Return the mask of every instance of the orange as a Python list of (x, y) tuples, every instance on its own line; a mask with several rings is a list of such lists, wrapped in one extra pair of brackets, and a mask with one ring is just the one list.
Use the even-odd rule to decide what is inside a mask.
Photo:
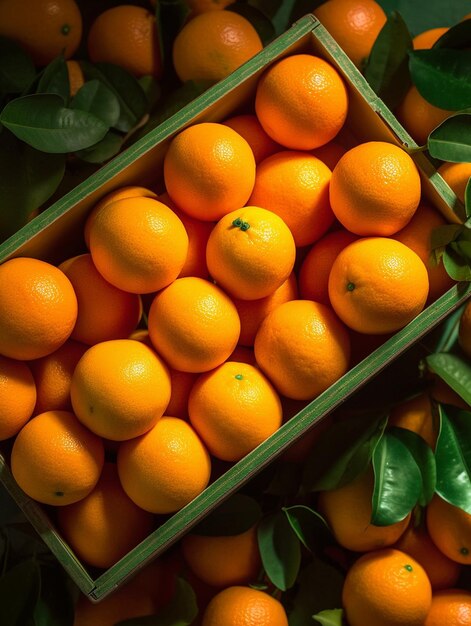
[(122, 443), (118, 450), (117, 462), (120, 481), (128, 496), (140, 507), (153, 513), (165, 514), (177, 511), (190, 502), (204, 490), (210, 480), (211, 464), (209, 454), (193, 428), (185, 421), (178, 418), (163, 416), (153, 428), (143, 435)]
[(70, 387), (73, 373), (78, 362), (88, 348), (85, 344), (70, 339), (54, 352), (44, 357), (34, 360), (29, 363), (36, 384), (37, 396), (34, 412), (36, 414), (52, 410), (71, 410)]
[(104, 462), (104, 449), (101, 439), (84, 427), (70, 411), (48, 411), (38, 415), (24, 425), (15, 438), (11, 455), (11, 471), (17, 483), (27, 495), (39, 502), (56, 506), (66, 505), (80, 500), (90, 493), (98, 481)]
[(134, 504), (125, 493), (121, 485), (115, 464), (105, 463), (99, 480), (92, 492), (82, 500), (58, 509), (57, 520), (59, 530), (78, 558), (95, 567), (109, 568), (150, 534), (154, 527), (154, 516)]
[(439, 108), (430, 103), (422, 97), (415, 86), (411, 86), (404, 98), (395, 111), (395, 115), (417, 144), (422, 145), (426, 145), (429, 134), (446, 119), (455, 113), (455, 112)]
[(288, 626), (288, 620), (285, 610), (280, 602), (269, 594), (259, 590), (241, 586), (231, 586), (216, 594), (205, 610), (202, 621), (202, 626)]
[(348, 371), (349, 363), (350, 345), (348, 333), (344, 326), (327, 306), (307, 300), (293, 300), (282, 304), (269, 313), (260, 326), (254, 342), (255, 357), (258, 365), (282, 395), (299, 400), (310, 400), (316, 397)]
[(369, 334), (386, 334), (402, 328), (422, 311), (427, 299), (429, 287), (427, 269), (418, 255), (405, 245), (396, 240), (384, 237), (366, 237), (353, 242), (342, 250), (333, 263), (328, 284), (330, 301), (336, 313), (347, 326), (359, 332)]
[(401, 521), (387, 526), (378, 526), (371, 524), (372, 506), (372, 498), (374, 482), (374, 475), (370, 465), (367, 471), (360, 474), (353, 480), (346, 484), (331, 490), (320, 492), (318, 498), (318, 506), (320, 513), (324, 516), (330, 527), (337, 542), (344, 548), (357, 552), (363, 552), (375, 550), (392, 545), (396, 542), (405, 530), (409, 522), (410, 514)]
[(171, 395), (169, 403), (166, 410), (167, 415), (184, 419), (188, 419), (188, 399), (193, 385), (197, 378), (197, 374), (188, 372), (182, 372), (169, 367), (171, 383)]
[(35, 64), (39, 66), (45, 66), (62, 53), (67, 60), (73, 55), (80, 44), (82, 33), (82, 17), (78, 6), (75, 0), (24, 0), (21, 4), (21, 11), (16, 0), (3, 0), (0, 4), (0, 35), (13, 39), (23, 47), (31, 56)]
[(149, 293), (161, 289), (172, 282), (179, 274), (186, 260), (188, 249), (188, 236), (182, 222), (174, 212), (164, 204), (153, 198), (140, 196), (124, 198), (107, 204), (100, 209), (90, 227), (90, 251), (95, 266), (105, 279), (117, 288), (134, 293)]
[(72, 97), (76, 95), (76, 94), (83, 85), (85, 81), (84, 75), (80, 65), (78, 61), (72, 60), (67, 60), (66, 63), (68, 72), (70, 95)]
[(412, 431), (421, 436), (432, 449), (434, 450), (439, 430), (438, 417), (433, 414), (431, 399), (427, 393), (421, 393), (408, 400), (402, 402), (394, 406), (391, 410), (388, 420), (388, 425), (407, 429)]
[(298, 294), (296, 279), (296, 275), (293, 271), (286, 280), (274, 291), (269, 295), (263, 298), (255, 300), (232, 299), (238, 311), (241, 324), (241, 329), (239, 343), (244, 346), (253, 346), (258, 329), (263, 320), (271, 311), (284, 302), (296, 299)]
[(55, 351), (68, 339), (74, 327), (77, 316), (77, 299), (71, 283), (64, 273), (52, 264), (33, 258), (19, 257), (11, 259), (0, 265), (0, 354), (16, 359), (25, 360), (39, 358)]
[(299, 288), (300, 294), (303, 299), (308, 299), (328, 305), (330, 304), (328, 292), (328, 282), (331, 268), (334, 261), (340, 252), (349, 244), (357, 239), (356, 235), (346, 230), (342, 229), (327, 234), (312, 245), (304, 259), (300, 267), (299, 274)]
[(450, 29), (447, 27), (436, 27), (422, 32), (415, 36), (412, 41), (414, 50), (426, 49), (430, 49), (443, 34)]
[(125, 292), (106, 281), (96, 268), (90, 254), (82, 254), (69, 259), (61, 263), (59, 267), (70, 280), (76, 294), (78, 303), (78, 314), (75, 326), (71, 334), (71, 338), (89, 345), (112, 339), (126, 338), (136, 327), (140, 319), (142, 311), (141, 299), (138, 294)]
[(464, 308), (461, 314), (459, 326), (459, 338), (458, 336), (459, 343), (464, 353), (471, 359), (471, 302), (468, 302)]
[(182, 82), (207, 80), (216, 82), (224, 78), (264, 48), (262, 42), (257, 32), (250, 22), (241, 15), (230, 11), (209, 11), (197, 15), (185, 23), (174, 39), (172, 53), (173, 64), (177, 75)]
[(226, 214), (243, 206), (247, 201), (252, 191), (255, 178), (255, 160), (248, 142), (235, 131), (224, 124), (207, 122), (192, 125), (175, 136), (171, 142), (164, 158), (164, 178), (167, 191), (171, 199), (183, 211), (192, 217), (206, 221), (216, 221)]
[(347, 573), (342, 592), (342, 601), (346, 617), (350, 626), (364, 626), (368, 624), (379, 626), (422, 626), (432, 603), (431, 586), (423, 567), (411, 557), (401, 551), (389, 548), (372, 552), (361, 556), (351, 567)]
[(431, 607), (423, 626), (442, 626), (446, 624), (446, 626), (468, 626), (471, 622), (471, 594), (468, 590), (462, 589), (454, 588), (439, 591), (433, 594)]
[(120, 66), (137, 77), (145, 75), (162, 76), (162, 65), (155, 14), (142, 7), (130, 5), (120, 5), (108, 9), (97, 16), (90, 28), (87, 41), (87, 47), (90, 60), (94, 63), (110, 63)]
[(416, 526), (411, 522), (405, 531), (394, 545), (395, 548), (406, 553), (415, 559), (424, 569), (430, 581), (433, 590), (443, 589), (447, 589), (454, 586), (458, 580), (461, 570), (460, 565), (447, 557), (436, 547), (424, 526)]
[(224, 461), (238, 461), (265, 440), (281, 426), (282, 418), (282, 410), (279, 396), (271, 384), (259, 369), (246, 363), (227, 361), (215, 369), (200, 376), (194, 384), (189, 397), (188, 408), (191, 423), (212, 455)]
[(290, 230), (281, 217), (269, 210), (255, 206), (245, 206), (222, 217), (211, 232), (206, 249), (206, 261), (211, 277), (230, 295), (240, 299), (253, 300), (269, 296), (285, 282), (293, 269), (296, 255), (296, 246)]
[(239, 133), (249, 144), (254, 155), (255, 161), (257, 164), (276, 152), (284, 148), (275, 142), (264, 130), (255, 114), (240, 114), (226, 119), (223, 123)]
[(99, 343), (88, 349), (77, 364), (71, 383), (71, 399), (73, 408), (79, 420), (92, 431), (101, 436), (114, 441), (120, 441), (143, 434), (152, 427), (163, 414), (168, 404), (171, 392), (169, 371), (161, 358), (150, 348), (141, 342), (130, 339), (119, 339)]
[(257, 532), (257, 527), (253, 526), (246, 531), (236, 535), (218, 536), (206, 536), (194, 534), (189, 534), (183, 537), (181, 544), (182, 552), (186, 562), (196, 576), (205, 583), (217, 587), (228, 587), (233, 585), (254, 583), (262, 566), (258, 547)]
[(256, 114), (263, 128), (272, 139), (285, 147), (295, 150), (310, 150), (326, 144), (336, 136), (345, 122), (348, 106), (348, 93), (342, 78), (335, 68), (325, 60), (311, 54), (296, 54), (277, 61), (262, 74), (257, 86), (255, 104)]
[(368, 58), (372, 47), (379, 33), (386, 22), (386, 15), (381, 6), (373, 0), (329, 0), (314, 10), (314, 14), (355, 64), (361, 68), (364, 62)]
[(268, 157), (257, 166), (255, 182), (249, 203), (272, 211), (281, 217), (290, 229), (297, 247), (307, 246), (317, 240), (327, 231), (334, 221), (334, 215), (330, 207), (329, 196), (329, 187), (331, 176), (331, 170), (319, 159), (305, 152), (285, 150)]
[(415, 252), (421, 258), (427, 269), (429, 280), (429, 292), (428, 301), (431, 303), (453, 286), (454, 282), (445, 270), (443, 263), (435, 264), (432, 258), (432, 236), (433, 230), (448, 223), (438, 211), (428, 204), (420, 203), (418, 208), (409, 223), (401, 230), (394, 234), (393, 238), (403, 243)]
[(325, 163), (330, 170), (333, 170), (335, 166), (340, 159), (345, 153), (348, 149), (334, 141), (332, 141), (319, 147), (312, 151), (313, 155)]
[(413, 160), (404, 150), (390, 143), (381, 141), (372, 141), (360, 144), (347, 151), (333, 170), (330, 185), (330, 200), (333, 212), (346, 229), (359, 235), (389, 236), (397, 232), (409, 222), (418, 207), (421, 196), (421, 184), (419, 172)]
[(465, 199), (464, 198), (466, 187), (471, 177), (471, 162), (455, 163), (447, 162), (439, 166), (438, 171), (460, 200), (464, 204)]
[(432, 382), (431, 395), (434, 400), (443, 404), (448, 404), (467, 410), (471, 410), (471, 407), (465, 402), (463, 398), (444, 382), (438, 375), (432, 374)]
[(5, 440), (17, 434), (30, 418), (33, 414), (37, 395), (35, 382), (30, 369), (27, 364), (21, 361), (17, 361), (0, 355), (0, 440)]
[(206, 12), (206, 11), (221, 10), (227, 6), (232, 3), (232, 0), (187, 0), (186, 4), (188, 5), (192, 12), (196, 14)]
[(150, 308), (148, 320), (149, 335), (154, 346), (172, 368), (182, 371), (199, 373), (215, 368), (227, 359), (237, 344), (240, 332), (240, 321), (235, 306), (227, 295), (217, 286), (206, 280), (196, 277), (185, 277), (178, 279), (155, 296)]
[(449, 558), (458, 563), (467, 564), (471, 563), (471, 515), (460, 508), (448, 503), (436, 493), (428, 505), (426, 512), (426, 521), (429, 534), (436, 546)]

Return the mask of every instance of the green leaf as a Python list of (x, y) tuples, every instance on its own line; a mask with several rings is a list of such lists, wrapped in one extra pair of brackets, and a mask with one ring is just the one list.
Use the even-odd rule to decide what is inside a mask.
[[(363, 413), (357, 416), (333, 423), (318, 439), (305, 465), (303, 479), (303, 486), (306, 491), (314, 491), (334, 489), (350, 482), (368, 466), (374, 449), (386, 426), (388, 416), (386, 412), (374, 413)], [(334, 449), (336, 454), (331, 454)]]
[(471, 176), (466, 186), (465, 191), (465, 196), (464, 194), (465, 203), (464, 201), (465, 207), (466, 217), (469, 219), (471, 216)]
[(406, 24), (400, 14), (394, 11), (388, 17), (386, 22), (375, 41), (363, 72), (366, 79), (377, 95), (392, 109), (400, 103), (406, 94), (411, 84), (408, 63), (408, 53), (412, 48), (412, 39)]
[(456, 252), (463, 260), (467, 262), (468, 265), (471, 265), (471, 241), (466, 240), (461, 238), (456, 241), (450, 244), (450, 248)]
[(248, 20), (257, 32), (262, 42), (263, 46), (265, 46), (273, 40), (275, 36), (275, 28), (269, 17), (262, 11), (252, 3), (248, 4), (241, 2), (236, 2), (230, 6), (229, 10), (242, 16)]
[(198, 608), (195, 594), (191, 586), (183, 578), (177, 578), (176, 591), (170, 603), (163, 608), (157, 615), (128, 619), (119, 622), (116, 626), (188, 626), (193, 623), (198, 613)]
[(67, 153), (86, 148), (96, 143), (102, 139), (108, 130), (107, 126), (92, 114), (82, 111), (65, 108), (61, 97), (54, 94), (36, 94), (15, 99), (6, 105), (0, 115), (0, 122), (21, 140), (38, 150), (51, 153)]
[(39, 94), (57, 94), (63, 99), (63, 103), (67, 105), (70, 98), (70, 87), (68, 71), (65, 59), (61, 54), (48, 64), (41, 73), (35, 92)]
[(441, 421), (441, 425), (435, 453), (437, 469), (437, 481), (436, 492), (445, 500), (471, 514), (471, 412), (462, 410), (448, 405), (439, 405), (439, 410)]
[(471, 71), (471, 50), (432, 49), (428, 50), (416, 50), (409, 53), (409, 64), (412, 80), (422, 97), (435, 106), (446, 110), (457, 111), (471, 107), (471, 82), (469, 78)]
[(445, 251), (442, 258), (445, 269), (451, 278), (457, 281), (471, 281), (471, 268), (466, 260), (448, 247)]
[(107, 161), (117, 154), (120, 151), (123, 144), (123, 136), (111, 130), (110, 129), (103, 139), (89, 148), (76, 152), (75, 155), (84, 161), (91, 163), (101, 164)]
[(261, 517), (261, 508), (257, 501), (253, 498), (242, 493), (236, 493), (231, 496), (221, 504), (196, 526), (192, 532), (196, 534), (210, 536), (226, 536), (239, 534), (246, 531), (257, 523), (258, 523)]
[(434, 372), (462, 398), (466, 403), (471, 405), (471, 365), (468, 360), (452, 353), (436, 353), (427, 356), (425, 360), (427, 365), (432, 372)]
[(40, 587), (40, 573), (38, 564), (35, 559), (29, 559), (20, 562), (9, 570), (0, 580), (0, 592), (1, 622), (2, 626), (21, 626), (27, 622), (33, 614), (34, 609), (39, 597)]
[(263, 566), (269, 579), (278, 589), (285, 591), (293, 586), (297, 578), (301, 562), (301, 552), (300, 543), (296, 535), (293, 531), (285, 515), (281, 510), (272, 515), (268, 515), (261, 520), (258, 527), (258, 544)]
[(34, 81), (36, 74), (36, 70), (32, 60), (28, 54), (14, 41), (0, 35), (0, 93), (7, 94), (18, 94), (23, 92)]
[(40, 597), (35, 607), (34, 614), (34, 622), (35, 626), (73, 626), (74, 620), (74, 599), (72, 591), (72, 587), (68, 578), (64, 576), (62, 569), (57, 564), (41, 564), (41, 590)]
[(160, 98), (162, 94), (162, 90), (159, 84), (153, 76), (147, 75), (138, 79), (139, 84), (143, 91), (146, 97), (147, 101), (147, 109), (150, 110), (152, 109)]
[(454, 115), (444, 121), (431, 132), (428, 138), (427, 147), (431, 156), (441, 160), (453, 162), (467, 162), (471, 161), (471, 113), (461, 113), (463, 114)]
[(314, 620), (323, 626), (342, 626), (343, 622), (343, 609), (338, 609), (328, 610), (324, 610), (312, 616)]
[(432, 250), (446, 246), (457, 238), (462, 229), (461, 225), (450, 224), (446, 224), (446, 225), (438, 227), (432, 230), (431, 239), (431, 246)]
[(441, 48), (464, 49), (471, 47), (471, 20), (465, 20), (453, 25), (450, 29), (443, 34), (434, 45), (433, 48)]
[(328, 525), (319, 513), (309, 507), (302, 505), (295, 505), (283, 509), (292, 529), (305, 548), (312, 552), (316, 552), (320, 548), (328, 544), (332, 544), (333, 538), (332, 534)]
[(114, 93), (103, 83), (95, 79), (93, 79), (83, 84), (74, 97), (71, 104), (71, 108), (88, 112), (92, 114), (102, 121), (109, 127), (114, 127), (118, 121), (120, 114), (120, 104)]

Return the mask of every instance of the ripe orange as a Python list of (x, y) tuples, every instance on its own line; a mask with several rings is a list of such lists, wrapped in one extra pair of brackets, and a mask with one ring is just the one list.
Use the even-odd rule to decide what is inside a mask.
[(415, 86), (411, 86), (406, 95), (395, 111), (396, 116), (400, 122), (408, 132), (418, 145), (426, 145), (428, 137), (432, 130), (455, 112), (439, 108), (431, 104), (422, 97)]
[(78, 558), (95, 567), (109, 568), (150, 534), (154, 527), (154, 516), (136, 505), (128, 498), (121, 485), (115, 464), (105, 463), (99, 480), (92, 492), (78, 502), (59, 508), (57, 518), (59, 530)]
[(415, 252), (421, 258), (427, 269), (429, 280), (429, 291), (428, 302), (432, 302), (453, 286), (454, 282), (445, 270), (443, 263), (437, 264), (434, 263), (431, 256), (432, 252), (431, 239), (433, 230), (447, 223), (445, 219), (438, 211), (428, 204), (420, 203), (413, 217), (405, 227), (393, 235), (393, 238), (403, 243)]
[(342, 593), (342, 601), (346, 617), (350, 626), (364, 626), (368, 624), (379, 626), (422, 626), (432, 603), (432, 594), (430, 582), (422, 566), (411, 557), (401, 551), (389, 548), (368, 553), (360, 557), (347, 572)]
[(380, 31), (386, 22), (386, 14), (380, 5), (373, 0), (329, 0), (314, 10), (314, 14), (355, 64), (361, 68), (371, 51), (373, 45)]
[(460, 508), (448, 503), (436, 493), (428, 505), (426, 512), (426, 518), (427, 528), (431, 538), (438, 548), (449, 558), (458, 563), (467, 564), (471, 563), (471, 515)]
[(412, 40), (414, 50), (426, 49), (430, 49), (443, 34), (450, 29), (447, 27), (436, 27), (422, 32), (415, 36)]
[(41, 503), (58, 506), (70, 504), (78, 501), (90, 493), (98, 481), (104, 462), (104, 450), (102, 440), (82, 425), (70, 411), (49, 411), (38, 415), (24, 425), (15, 438), (11, 455), (11, 471), (16, 481), (26, 494)]
[(318, 507), (320, 512), (326, 519), (338, 543), (344, 548), (357, 552), (363, 552), (370, 551), (393, 545), (399, 538), (405, 530), (410, 520), (410, 514), (403, 520), (389, 526), (376, 526), (371, 523), (374, 476), (370, 466), (367, 471), (362, 473), (350, 482), (335, 489), (320, 492), (318, 498)]
[(329, 196), (329, 187), (331, 176), (331, 170), (319, 159), (305, 152), (285, 150), (268, 157), (257, 166), (255, 182), (249, 204), (265, 208), (279, 215), (291, 230), (297, 247), (301, 247), (312, 243), (317, 240), (327, 231), (334, 221), (334, 215), (330, 207)]
[(35, 382), (30, 369), (27, 364), (21, 361), (17, 361), (0, 355), (0, 441), (7, 439), (16, 435), (27, 422), (33, 414), (37, 395)]
[(434, 593), (432, 597), (432, 605), (423, 626), (462, 626), (468, 626), (471, 622), (471, 594), (468, 590), (455, 588), (449, 588)]
[(193, 385), (189, 398), (188, 409), (191, 423), (212, 455), (224, 461), (238, 461), (265, 440), (280, 427), (282, 420), (282, 410), (279, 396), (271, 384), (257, 367), (244, 363), (227, 361), (215, 369), (200, 376)]
[(344, 155), (347, 149), (339, 143), (332, 141), (319, 147), (312, 151), (313, 155), (325, 163), (330, 170), (333, 170), (335, 166), (343, 155)]
[(255, 161), (258, 164), (269, 156), (283, 149), (283, 147), (276, 143), (264, 130), (255, 114), (240, 114), (226, 119), (223, 123), (239, 133), (249, 144), (254, 155)]
[(240, 321), (235, 306), (230, 299), (220, 288), (206, 280), (195, 277), (187, 277), (178, 279), (155, 296), (150, 308), (148, 320), (149, 334), (153, 345), (171, 367), (180, 371), (197, 372), (207, 371), (216, 367), (226, 360), (236, 346), (240, 332)]
[(110, 63), (120, 66), (137, 77), (145, 75), (162, 76), (162, 65), (155, 14), (142, 7), (126, 4), (110, 8), (99, 14), (92, 24), (88, 34), (87, 47), (90, 60), (94, 63)]
[(471, 407), (465, 402), (463, 398), (452, 389), (436, 374), (431, 374), (432, 383), (432, 387), (430, 391), (432, 398), (438, 402), (445, 404), (449, 404), (453, 406), (467, 410), (471, 410)]
[(82, 17), (78, 6), (75, 0), (24, 0), (21, 4), (21, 11), (16, 0), (3, 0), (0, 4), (0, 35), (7, 37), (16, 41), (30, 54), (35, 64), (39, 66), (45, 66), (62, 53), (67, 60), (73, 55), (79, 46), (82, 34)]
[(251, 149), (247, 141), (231, 128), (222, 124), (212, 122), (195, 124), (183, 130), (171, 142), (164, 158), (164, 180), (168, 194), (180, 209), (192, 217), (206, 221), (216, 221), (224, 215), (245, 205), (252, 191), (255, 178), (255, 160)]
[(259, 366), (281, 394), (289, 398), (301, 400), (310, 400), (316, 397), (346, 373), (349, 365), (350, 343), (348, 333), (344, 326), (327, 306), (307, 300), (294, 300), (281, 304), (269, 313), (260, 326), (254, 342), (255, 357)]
[(394, 406), (391, 410), (388, 421), (388, 425), (400, 427), (414, 432), (421, 436), (433, 450), (435, 448), (439, 427), (437, 417), (433, 414), (431, 399), (427, 393), (422, 393), (412, 398), (402, 402)]
[(163, 514), (175, 512), (187, 504), (204, 490), (210, 480), (211, 464), (209, 454), (194, 430), (186, 421), (176, 418), (164, 416), (145, 434), (122, 443), (118, 450), (117, 462), (120, 481), (128, 496), (139, 506), (149, 512)]
[(71, 385), (71, 399), (73, 408), (79, 420), (93, 432), (110, 440), (121, 441), (143, 434), (152, 427), (163, 414), (168, 404), (171, 392), (169, 372), (164, 362), (153, 350), (141, 342), (130, 339), (121, 339), (102, 342), (88, 349), (78, 363), (73, 375)]
[(471, 162), (456, 163), (448, 162), (444, 162), (438, 169), (438, 171), (460, 200), (464, 205), (464, 198), (466, 186), (471, 178)]
[(129, 197), (106, 204), (96, 215), (90, 227), (90, 251), (95, 266), (105, 279), (119, 289), (133, 293), (149, 293), (161, 289), (172, 282), (179, 274), (186, 260), (188, 249), (188, 236), (182, 222), (174, 212), (156, 199), (145, 197)]
[(255, 103), (256, 114), (262, 126), (269, 136), (281, 145), (294, 150), (311, 150), (329, 142), (337, 135), (345, 122), (348, 106), (348, 93), (341, 76), (333, 66), (319, 57), (308, 54), (296, 54), (284, 58), (271, 65), (262, 75), (258, 82)]
[(173, 41), (172, 58), (175, 71), (182, 82), (193, 80), (219, 81), (227, 76), (257, 53), (264, 47), (257, 32), (250, 22), (243, 16), (231, 11), (221, 10), (205, 12), (197, 15), (185, 23)]
[(232, 585), (247, 584), (256, 581), (261, 565), (257, 536), (257, 527), (253, 526), (246, 531), (237, 535), (219, 536), (206, 536), (194, 534), (189, 534), (183, 537), (181, 544), (182, 553), (186, 562), (196, 576), (205, 583), (217, 587), (228, 587)]
[(280, 602), (269, 594), (259, 590), (241, 586), (231, 586), (216, 594), (205, 610), (202, 621), (202, 626), (288, 626), (288, 620), (285, 610)]
[(211, 232), (206, 249), (206, 259), (209, 272), (213, 279), (232, 296), (249, 301), (269, 296), (285, 282), (293, 269), (296, 255), (296, 248), (292, 233), (281, 217), (269, 210), (255, 206), (246, 206), (230, 213), (221, 218)]
[(72, 410), (70, 395), (70, 386), (73, 373), (78, 362), (88, 348), (85, 344), (70, 339), (54, 352), (44, 357), (28, 362), (36, 384), (37, 396), (34, 414), (52, 410)]
[(25, 360), (38, 358), (51, 353), (61, 346), (69, 337), (74, 327), (77, 316), (77, 299), (71, 283), (64, 273), (52, 264), (33, 258), (20, 257), (11, 259), (0, 265), (0, 354), (16, 359)]
[(67, 60), (66, 63), (68, 72), (70, 95), (71, 97), (75, 96), (78, 91), (83, 85), (85, 81), (84, 75), (80, 65), (78, 61), (72, 60)]
[(370, 141), (358, 145), (347, 151), (334, 168), (330, 184), (330, 200), (333, 212), (345, 228), (359, 235), (389, 236), (397, 232), (409, 222), (418, 207), (421, 196), (421, 183), (419, 173), (413, 160), (404, 150), (390, 143), (381, 141)]
[(349, 244), (359, 238), (354, 234), (346, 230), (342, 229), (327, 234), (323, 237), (313, 244), (303, 261), (300, 267), (299, 274), (299, 288), (300, 294), (303, 299), (309, 299), (323, 304), (330, 305), (328, 290), (328, 281), (333, 262), (341, 251)]
[(333, 264), (329, 279), (329, 297), (335, 312), (346, 325), (359, 332), (369, 334), (386, 334), (402, 328), (421, 312), (427, 300), (429, 286), (427, 270), (419, 256), (408, 247), (396, 240), (384, 237), (366, 237), (353, 242), (340, 252)]
[(76, 294), (78, 303), (78, 314), (71, 338), (89, 345), (113, 339), (127, 338), (136, 327), (140, 319), (142, 311), (142, 303), (139, 295), (121, 290), (106, 281), (96, 268), (90, 254), (82, 254), (69, 259), (61, 263), (59, 267), (70, 280)]
[(239, 315), (241, 326), (239, 342), (242, 346), (253, 346), (256, 334), (264, 318), (279, 305), (285, 302), (296, 299), (298, 294), (296, 276), (293, 271), (287, 279), (274, 291), (269, 295), (264, 298), (252, 300), (233, 299)]
[(468, 302), (464, 308), (461, 314), (459, 326), (459, 344), (466, 355), (471, 359), (471, 302)]

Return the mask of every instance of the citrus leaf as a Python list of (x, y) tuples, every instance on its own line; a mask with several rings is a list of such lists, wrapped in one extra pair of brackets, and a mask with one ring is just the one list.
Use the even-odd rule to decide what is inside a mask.
[(366, 79), (377, 95), (392, 109), (400, 103), (409, 89), (411, 81), (408, 66), (408, 53), (412, 48), (412, 39), (406, 24), (400, 14), (394, 11), (388, 17), (386, 22), (379, 33), (374, 43), (363, 72)]
[(71, 104), (71, 108), (91, 113), (101, 120), (109, 127), (115, 126), (118, 121), (120, 114), (120, 104), (114, 93), (103, 83), (98, 80), (93, 79), (83, 84), (74, 97)]
[(471, 265), (471, 242), (461, 238), (456, 241), (450, 244), (451, 249), (455, 251), (463, 260), (467, 262), (468, 265)]
[(311, 617), (322, 626), (342, 626), (343, 622), (343, 609), (338, 608), (340, 609), (324, 610)]
[(291, 527), (301, 542), (309, 551), (314, 552), (320, 548), (332, 542), (333, 538), (332, 534), (328, 525), (321, 515), (314, 510), (304, 505), (295, 505), (283, 509)]
[(435, 452), (437, 471), (437, 481), (436, 492), (445, 500), (471, 514), (471, 412), (462, 410), (448, 405), (439, 405), (439, 410), (441, 422), (440, 431)]
[(196, 534), (210, 536), (236, 535), (246, 531), (257, 523), (261, 517), (261, 508), (257, 501), (253, 498), (242, 493), (236, 493), (231, 496), (221, 504), (195, 527), (192, 532)]
[(55, 94), (36, 94), (17, 98), (6, 105), (0, 115), (0, 122), (21, 140), (38, 150), (55, 154), (72, 152), (89, 147), (102, 139), (108, 130), (107, 126), (95, 116), (87, 112), (65, 108), (62, 98)]
[(7, 571), (5, 575), (0, 578), (0, 601), (2, 620), (2, 626), (16, 626), (27, 623), (33, 614), (34, 609), (39, 597), (40, 587), (40, 573), (38, 563), (33, 559), (29, 559), (20, 562)]
[(431, 49), (429, 50), (416, 50), (409, 53), (409, 66), (413, 83), (417, 88), (422, 97), (435, 106), (446, 110), (457, 111), (471, 107), (471, 82), (469, 78), (471, 71), (471, 50)]
[(467, 20), (461, 21), (455, 24), (438, 39), (433, 46), (433, 48), (440, 48), (465, 49), (471, 47), (471, 20)]
[(23, 92), (33, 81), (36, 75), (35, 67), (31, 58), (16, 42), (0, 35), (0, 93), (7, 94), (18, 94)]
[(448, 246), (444, 252), (442, 258), (445, 269), (450, 277), (454, 280), (459, 281), (471, 281), (471, 269), (467, 261)]
[(46, 66), (40, 75), (36, 89), (36, 93), (49, 94), (57, 94), (63, 99), (63, 103), (67, 105), (70, 97), (70, 87), (68, 71), (65, 59), (62, 55), (57, 57)]
[(160, 98), (162, 94), (162, 90), (159, 84), (153, 76), (147, 75), (142, 77), (138, 80), (139, 84), (143, 91), (146, 97), (148, 105), (148, 110), (152, 109)]
[(264, 517), (258, 525), (258, 542), (261, 558), (266, 574), (270, 580), (278, 589), (285, 591), (293, 586), (297, 578), (301, 562), (301, 555), (300, 542), (291, 527), (285, 515), (282, 511)]
[(444, 121), (431, 132), (428, 138), (427, 148), (431, 156), (441, 160), (455, 162), (467, 162), (471, 161), (471, 114), (467, 113), (454, 115)]
[(432, 230), (431, 237), (431, 246), (432, 250), (443, 247), (455, 240), (460, 233), (462, 229), (462, 225), (448, 224), (436, 228)]
[(99, 142), (88, 148), (75, 152), (75, 155), (84, 161), (91, 163), (100, 164), (106, 162), (114, 156), (119, 153), (123, 144), (123, 136), (111, 130)]
[(463, 399), (466, 403), (471, 405), (471, 365), (468, 360), (458, 355), (450, 353), (439, 352), (426, 356), (425, 360), (428, 367), (431, 371), (435, 373)]

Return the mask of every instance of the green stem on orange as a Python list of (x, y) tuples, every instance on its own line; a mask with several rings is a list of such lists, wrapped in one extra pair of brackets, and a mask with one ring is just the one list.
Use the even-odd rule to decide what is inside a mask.
[(232, 224), (235, 228), (236, 227), (240, 228), (240, 230), (245, 231), (249, 229), (250, 228), (250, 224), (249, 223), (244, 221), (240, 218), (237, 218), (233, 220)]

